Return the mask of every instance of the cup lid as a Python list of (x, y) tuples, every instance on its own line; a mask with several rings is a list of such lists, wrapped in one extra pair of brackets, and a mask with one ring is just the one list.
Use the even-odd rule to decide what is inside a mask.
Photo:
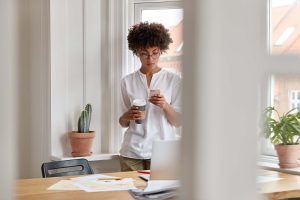
[(133, 100), (133, 101), (132, 105), (137, 106), (142, 106), (146, 105), (146, 101), (143, 99), (137, 99)]

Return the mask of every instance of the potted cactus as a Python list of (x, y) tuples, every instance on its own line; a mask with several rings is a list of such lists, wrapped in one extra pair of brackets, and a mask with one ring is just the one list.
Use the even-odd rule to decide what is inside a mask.
[(92, 154), (91, 150), (93, 139), (95, 136), (95, 131), (90, 131), (89, 129), (91, 120), (92, 108), (91, 104), (87, 104), (81, 114), (78, 120), (78, 129), (79, 130), (70, 132), (69, 135), (72, 151), (71, 153), (73, 157), (88, 156)]

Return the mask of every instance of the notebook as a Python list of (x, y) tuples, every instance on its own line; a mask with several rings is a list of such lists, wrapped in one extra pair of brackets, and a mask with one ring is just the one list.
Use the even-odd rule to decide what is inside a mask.
[(140, 177), (141, 178), (147, 181), (150, 180), (178, 180), (179, 178), (179, 166), (180, 144), (180, 140), (156, 140), (153, 142), (152, 151), (151, 165), (150, 169), (151, 173), (149, 174), (143, 174), (139, 175)]

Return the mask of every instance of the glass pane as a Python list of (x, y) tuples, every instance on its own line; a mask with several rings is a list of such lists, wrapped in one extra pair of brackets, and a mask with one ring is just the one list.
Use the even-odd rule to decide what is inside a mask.
[(298, 0), (271, 0), (271, 12), (270, 10), (271, 16), (270, 30), (271, 35), (270, 40), (271, 38), (271, 54), (300, 54), (300, 4)]
[(300, 89), (300, 75), (284, 74), (276, 74), (278, 75), (273, 75), (271, 79), (272, 84), (271, 85), (271, 106), (273, 106), (278, 110), (280, 115), (287, 112), (289, 110), (298, 106), (299, 104), (299, 99), (294, 95), (297, 94)]
[(162, 23), (165, 27), (169, 29), (171, 37), (173, 41), (170, 45), (168, 51), (160, 57), (159, 66), (176, 73), (181, 74), (182, 64), (181, 60), (183, 43), (183, 9), (158, 9), (154, 10), (142, 10), (142, 21), (155, 22)]
[(290, 93), (292, 94), (292, 99), (295, 99), (295, 93), (294, 92)]

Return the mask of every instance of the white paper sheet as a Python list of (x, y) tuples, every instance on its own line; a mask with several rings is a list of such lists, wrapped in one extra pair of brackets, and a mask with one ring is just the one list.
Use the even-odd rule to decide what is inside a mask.
[(69, 180), (61, 180), (49, 187), (48, 190), (84, 190), (89, 192), (102, 191), (127, 190), (128, 189), (136, 189), (133, 183), (132, 179), (110, 180), (97, 180), (100, 179), (108, 179), (121, 178), (119, 177), (111, 176), (99, 174), (95, 174), (93, 175), (82, 176), (78, 177), (72, 178)]
[(73, 185), (78, 187), (81, 189), (86, 191), (87, 192), (93, 192), (108, 191), (127, 190), (132, 189), (136, 189), (135, 185), (134, 187), (133, 179), (131, 178), (123, 178), (125, 179), (117, 180), (99, 181), (94, 180), (82, 181), (77, 181), (72, 183)]
[(257, 176), (257, 183), (263, 183), (276, 181), (281, 179), (283, 179), (278, 177), (272, 176)]
[(84, 181), (95, 180), (109, 178), (107, 179), (112, 178), (120, 178), (118, 177), (105, 175), (99, 174), (95, 174), (93, 175), (83, 176), (72, 178), (71, 179), (71, 180), (78, 181)]
[(48, 188), (48, 190), (81, 190), (78, 186), (71, 184), (74, 182), (71, 180), (61, 180), (59, 181)]
[(147, 187), (144, 189), (144, 193), (151, 193), (155, 191), (159, 191), (163, 190), (174, 189), (179, 188), (180, 184), (179, 180), (150, 180), (152, 181), (148, 181)]

